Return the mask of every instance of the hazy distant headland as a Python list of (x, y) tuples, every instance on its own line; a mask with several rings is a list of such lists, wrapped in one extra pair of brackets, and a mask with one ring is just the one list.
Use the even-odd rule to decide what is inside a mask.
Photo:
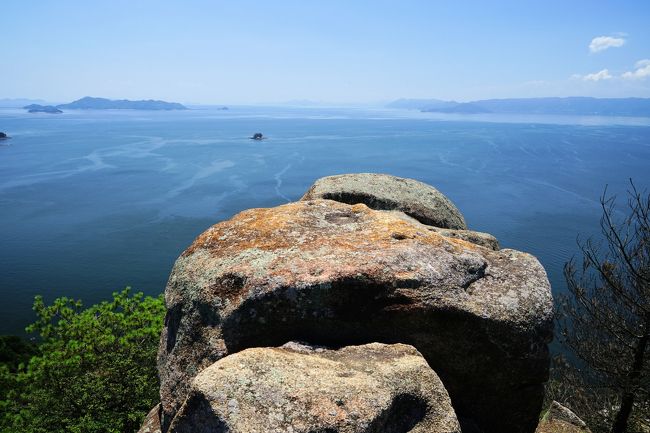
[(624, 116), (650, 116), (650, 98), (604, 98), (582, 97), (548, 97), (546, 98), (531, 98), (491, 99), (466, 102), (461, 102), (432, 99), (401, 99), (394, 101), (387, 105), (388, 108), (412, 109), (429, 112), (476, 114), (483, 113), (528, 114), (579, 115)]
[(34, 104), (39, 105), (45, 105), (46, 101), (38, 99), (14, 98), (0, 98), (0, 108), (23, 108), (28, 105)]
[[(310, 107), (338, 107), (347, 106), (356, 108), (367, 107), (377, 108), (381, 106), (392, 109), (405, 109), (426, 112), (464, 114), (520, 114), (545, 115), (615, 116), (650, 117), (650, 98), (605, 98), (583, 97), (546, 97), (542, 98), (516, 98), (490, 99), (461, 102), (436, 99), (399, 99), (387, 104), (335, 104), (315, 101), (297, 100), (275, 104), (279, 106)], [(142, 110), (189, 110), (181, 103), (158, 100), (132, 100), (124, 99), (116, 100), (87, 96), (69, 103), (57, 104), (25, 99), (0, 99), (0, 107), (13, 108), (19, 102), (33, 102), (21, 107), (32, 113), (59, 113), (63, 110), (73, 109), (78, 110), (100, 110), (119, 109)], [(226, 106), (219, 106), (221, 110), (228, 110)]]

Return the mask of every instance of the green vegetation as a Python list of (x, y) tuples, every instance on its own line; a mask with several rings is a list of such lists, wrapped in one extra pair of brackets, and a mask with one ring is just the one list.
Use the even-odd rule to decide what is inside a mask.
[(165, 312), (163, 297), (144, 297), (142, 293), (131, 294), (128, 288), (113, 295), (113, 299), (84, 309), (81, 301), (63, 297), (55, 300), (52, 305), (45, 305), (41, 297), (37, 297), (33, 308), (37, 316), (37, 321), (27, 328), (28, 332), (38, 334), (39, 344), (32, 345), (14, 337), (3, 337), (0, 341), (0, 401), (0, 433), (17, 432), (36, 433), (67, 432), (84, 433), (115, 432), (123, 433), (137, 431), (145, 415), (157, 402), (159, 385), (155, 363), (157, 348)]

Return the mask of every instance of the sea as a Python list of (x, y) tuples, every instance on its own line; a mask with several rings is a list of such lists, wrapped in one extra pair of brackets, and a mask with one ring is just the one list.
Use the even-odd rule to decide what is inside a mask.
[[(106, 299), (126, 286), (149, 295), (162, 294), (175, 258), (206, 228), (247, 208), (276, 206), (299, 199), (316, 179), (330, 175), (359, 172), (377, 172), (416, 179), (435, 186), (458, 206), (471, 229), (494, 234), (503, 246), (533, 253), (546, 268), (555, 296), (566, 292), (562, 266), (573, 257), (580, 258), (577, 240), (599, 235), (600, 201), (602, 193), (617, 195), (623, 211), (630, 178), (641, 188), (650, 188), (650, 118), (528, 115), (459, 115), (383, 109), (230, 106), (227, 111), (208, 106), (173, 112), (117, 110), (67, 111), (62, 114), (31, 114), (19, 109), (0, 109), (0, 130), (13, 137), (0, 143), (0, 334), (24, 334), (24, 327), (36, 319), (31, 309), (35, 295), (42, 295), (48, 303), (61, 295), (83, 300), (86, 306)], [(248, 138), (258, 131), (268, 138), (260, 142)]]

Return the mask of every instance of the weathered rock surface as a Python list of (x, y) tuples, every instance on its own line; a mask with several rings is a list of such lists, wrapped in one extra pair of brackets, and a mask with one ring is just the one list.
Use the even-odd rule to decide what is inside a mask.
[(251, 433), (286, 432), (302, 433), (321, 432), (356, 433), (396, 433), (401, 432), (460, 433), (460, 428), (448, 395), (442, 383), (421, 355), (411, 346), (401, 344), (389, 345), (375, 343), (332, 350), (294, 343), (290, 343), (278, 348), (253, 348), (225, 357), (199, 373), (193, 381), (189, 395), (170, 426), (169, 433), (212, 432)]
[(572, 411), (568, 408), (556, 401), (552, 401), (549, 410), (547, 414), (547, 419), (552, 420), (558, 420), (566, 422), (581, 428), (587, 428), (586, 423), (581, 419)]
[(461, 422), (474, 422), (487, 433), (534, 432), (549, 368), (547, 344), (551, 336), (552, 301), (547, 276), (538, 261), (529, 254), (506, 249), (495, 251), (442, 235), (387, 212), (375, 211), (363, 204), (349, 205), (329, 200), (302, 201), (270, 209), (251, 209), (208, 229), (183, 253), (174, 266), (165, 294), (168, 310), (159, 353), (163, 423), (165, 429), (187, 397), (193, 377), (219, 359), (250, 347), (277, 346), (293, 340), (335, 346), (375, 342), (411, 344), (417, 348), (443, 381)]
[(149, 412), (145, 418), (144, 422), (140, 429), (139, 429), (138, 433), (162, 433), (162, 427), (161, 429), (160, 418), (161, 406), (162, 405), (158, 404)]
[(430, 230), (433, 230), (446, 237), (450, 237), (464, 240), (496, 251), (500, 249), (499, 242), (493, 235), (486, 233), (469, 230), (463, 230), (443, 229), (435, 227), (431, 227)]
[(462, 215), (452, 202), (434, 187), (412, 179), (402, 178), (384, 174), (364, 173), (348, 174), (325, 177), (318, 180), (310, 188), (301, 200), (328, 199), (349, 204), (355, 204), (362, 203), (375, 210), (399, 210), (424, 224), (442, 228), (466, 230), (467, 226)]
[(450, 237), (463, 240), (494, 250), (499, 250), (500, 248), (498, 240), (493, 235), (486, 233), (469, 230), (446, 229), (423, 224), (400, 211), (387, 211), (394, 215), (412, 224), (421, 226), (424, 229), (434, 231), (446, 237)]
[(535, 433), (591, 433), (586, 424), (583, 420), (582, 420), (572, 411), (558, 402), (553, 401), (550, 406), (548, 411), (540, 421)]
[(541, 420), (537, 428), (535, 433), (588, 433), (589, 430), (581, 428), (566, 422), (558, 420)]

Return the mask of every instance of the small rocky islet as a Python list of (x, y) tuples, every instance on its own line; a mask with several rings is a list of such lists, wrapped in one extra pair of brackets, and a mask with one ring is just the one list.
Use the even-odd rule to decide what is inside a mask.
[(532, 433), (537, 428), (549, 366), (548, 344), (552, 337), (552, 298), (547, 275), (535, 256), (501, 247), (492, 235), (470, 231), (457, 207), (435, 188), (414, 180), (379, 174), (349, 174), (319, 179), (299, 201), (272, 208), (247, 210), (206, 230), (183, 252), (174, 265), (165, 293), (167, 311), (158, 354), (161, 402), (148, 415), (139, 433), (232, 432), (337, 432), (341, 433), (432, 432)]

